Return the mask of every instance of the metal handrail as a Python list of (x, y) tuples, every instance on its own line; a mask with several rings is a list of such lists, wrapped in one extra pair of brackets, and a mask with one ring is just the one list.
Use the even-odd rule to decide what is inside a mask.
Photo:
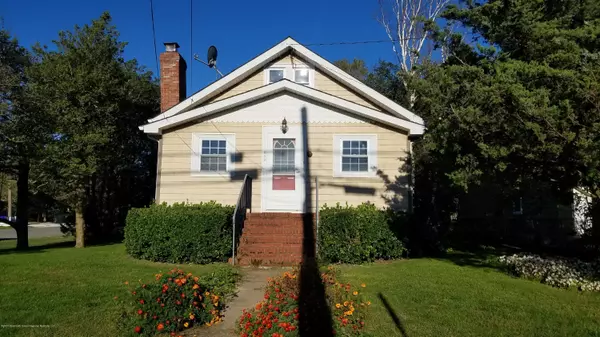
[(238, 228), (240, 233), (245, 219), (247, 210), (251, 211), (252, 191), (252, 179), (247, 173), (244, 178), (243, 182), (235, 209), (232, 218), (232, 224), (233, 228), (232, 235), (232, 265), (235, 265), (236, 244), (237, 238)]

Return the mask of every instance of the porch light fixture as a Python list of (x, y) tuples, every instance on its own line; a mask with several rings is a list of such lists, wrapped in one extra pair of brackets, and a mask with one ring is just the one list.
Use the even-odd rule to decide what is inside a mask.
[(281, 125), (281, 130), (283, 134), (286, 134), (288, 130), (287, 121), (284, 116), (284, 120), (283, 118)]

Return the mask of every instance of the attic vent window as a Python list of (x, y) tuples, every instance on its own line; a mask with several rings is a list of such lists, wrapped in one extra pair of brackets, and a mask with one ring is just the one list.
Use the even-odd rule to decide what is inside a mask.
[(269, 77), (269, 83), (274, 83), (284, 79), (285, 75), (285, 73), (284, 69), (269, 69), (268, 75)]
[(305, 68), (306, 69), (295, 69), (294, 74), (294, 78), (296, 83), (304, 85), (309, 85), (310, 83), (309, 69)]

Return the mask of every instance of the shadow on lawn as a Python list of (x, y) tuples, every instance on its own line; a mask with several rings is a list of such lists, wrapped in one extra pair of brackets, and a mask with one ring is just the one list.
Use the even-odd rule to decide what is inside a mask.
[(403, 337), (408, 337), (408, 334), (405, 329), (403, 324), (393, 308), (391, 306), (385, 297), (382, 293), (379, 293), (378, 296), (380, 300), (381, 300), (389, 315), (392, 319), (397, 329), (399, 330)]
[(501, 249), (474, 249), (467, 251), (456, 251), (447, 253), (443, 256), (436, 258), (439, 260), (451, 262), (459, 266), (467, 266), (481, 268), (492, 269), (504, 272), (506, 271), (505, 267), (498, 262), (498, 258), (502, 255), (511, 255), (518, 252), (518, 250), (511, 248), (503, 248)]
[[(74, 238), (64, 237), (51, 238), (60, 241), (56, 241), (38, 244), (35, 243), (26, 249), (16, 249), (16, 243), (16, 239), (0, 239), (0, 242), (5, 242), (11, 240), (15, 241), (14, 245), (11, 247), (0, 247), (0, 255), (17, 254), (29, 254), (40, 253), (45, 251), (49, 249), (62, 248), (73, 248), (75, 244)], [(88, 245), (85, 247), (91, 247), (111, 245), (120, 243), (120, 241), (106, 241)]]

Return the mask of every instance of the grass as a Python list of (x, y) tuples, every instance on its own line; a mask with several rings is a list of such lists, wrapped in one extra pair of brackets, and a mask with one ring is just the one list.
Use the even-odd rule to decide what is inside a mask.
[[(0, 278), (0, 325), (50, 325), (50, 328), (36, 327), (9, 328), (0, 326), (0, 336), (117, 336), (116, 323), (120, 313), (113, 297), (124, 295), (126, 291), (125, 281), (152, 280), (155, 273), (171, 270), (175, 265), (136, 260), (126, 255), (123, 244), (96, 246), (80, 249), (73, 248), (73, 240), (63, 238), (30, 239), (31, 250), (18, 252), (14, 250), (15, 240), (0, 241), (0, 264), (3, 272)], [(183, 269), (199, 276), (215, 269), (217, 265), (178, 265)]]
[(367, 283), (364, 294), (372, 303), (367, 321), (368, 331), (374, 336), (401, 336), (405, 337), (434, 336), (556, 336), (600, 336), (600, 293), (580, 293), (575, 290), (556, 289), (533, 281), (515, 278), (493, 268), (483, 266), (480, 259), (472, 258), (466, 265), (464, 259), (457, 260), (418, 259), (360, 266), (341, 266), (341, 278), (354, 284)]

